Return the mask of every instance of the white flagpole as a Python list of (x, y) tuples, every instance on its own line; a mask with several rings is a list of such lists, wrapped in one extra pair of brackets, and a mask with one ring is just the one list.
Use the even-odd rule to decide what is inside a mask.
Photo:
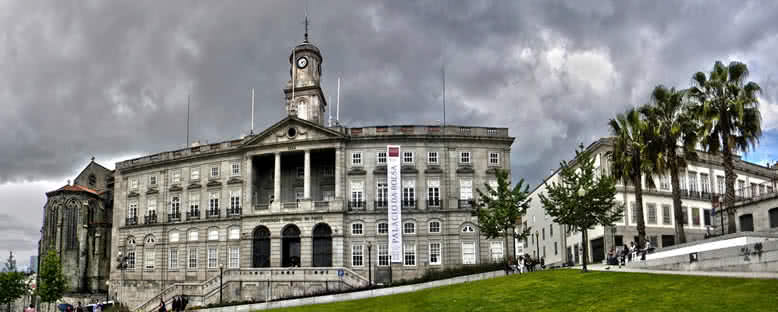
[(254, 128), (254, 113), (255, 109), (254, 105), (255, 101), (255, 91), (253, 87), (251, 90), (251, 134), (253, 134)]
[(341, 79), (342, 78), (338, 77), (337, 86), (337, 102), (336, 107), (337, 105), (336, 118), (336, 123), (339, 123), (339, 116), (340, 98), (340, 91)]

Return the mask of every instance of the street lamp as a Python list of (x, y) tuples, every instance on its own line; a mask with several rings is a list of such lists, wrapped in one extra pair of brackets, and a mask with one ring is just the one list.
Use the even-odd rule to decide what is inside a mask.
[(223, 268), (224, 268), (223, 264), (221, 264), (219, 265), (220, 273), (220, 290), (219, 303), (222, 304), (223, 283)]
[(370, 241), (367, 242), (368, 253), (368, 257), (369, 273), (369, 286), (372, 286), (372, 258), (371, 254), (372, 246), (372, 242)]
[(104, 301), (108, 302), (109, 301), (110, 291), (110, 281), (108, 280), (105, 281), (106, 289), (106, 300)]

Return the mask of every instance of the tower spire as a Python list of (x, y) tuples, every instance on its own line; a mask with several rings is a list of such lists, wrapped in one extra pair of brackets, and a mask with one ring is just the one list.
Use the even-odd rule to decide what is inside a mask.
[(308, 35), (309, 21), (308, 17), (307, 8), (306, 9), (306, 13), (304, 22), (305, 28), (304, 39), (304, 43), (308, 43)]

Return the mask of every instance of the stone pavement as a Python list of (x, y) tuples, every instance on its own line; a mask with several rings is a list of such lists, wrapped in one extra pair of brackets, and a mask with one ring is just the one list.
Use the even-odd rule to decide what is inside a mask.
[[(628, 268), (624, 266), (620, 268), (615, 265), (593, 264), (587, 266), (589, 270), (596, 271), (630, 272), (635, 273), (663, 274), (678, 275), (704, 276), (721, 277), (746, 278), (773, 279), (778, 279), (778, 272), (723, 272), (701, 271), (680, 271), (658, 270), (651, 270), (632, 268)], [(577, 265), (574, 269), (579, 269), (582, 267)]]

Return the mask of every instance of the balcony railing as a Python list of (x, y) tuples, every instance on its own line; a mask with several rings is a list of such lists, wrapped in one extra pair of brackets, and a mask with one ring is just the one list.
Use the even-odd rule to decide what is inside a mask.
[(233, 208), (227, 209), (227, 216), (240, 216), (242, 213), (242, 209), (239, 207), (235, 208)]
[(295, 209), (299, 207), (299, 202), (295, 201), (293, 202), (284, 202), (282, 205), (283, 208), (286, 209)]
[(403, 200), (402, 203), (402, 208), (405, 209), (416, 209), (417, 205), (416, 206), (417, 201), (415, 200)]
[(348, 204), (348, 209), (349, 211), (356, 210), (364, 210), (366, 206), (366, 202), (364, 201), (349, 201)]
[(267, 210), (269, 207), (269, 203), (265, 202), (260, 202), (262, 203), (256, 203), (255, 206), (255, 210)]
[(458, 199), (458, 207), (462, 209), (474, 208), (474, 202), (472, 199), (468, 200), (464, 200), (460, 199), (459, 201)]
[(137, 225), (138, 221), (137, 215), (132, 217), (127, 217), (126, 220), (126, 225)]
[(151, 213), (151, 214), (144, 216), (144, 224), (153, 224), (157, 223), (157, 217), (156, 213)]
[(186, 213), (187, 219), (188, 220), (199, 220), (200, 218), (200, 211), (198, 210), (192, 210)]
[(208, 209), (207, 212), (206, 218), (208, 219), (215, 218), (219, 218), (220, 216), (220, 210), (218, 209)]
[(427, 206), (427, 208), (431, 208), (436, 209), (440, 208), (441, 204), (441, 201), (438, 199), (428, 199), (426, 204)]
[(180, 212), (178, 212), (174, 213), (168, 214), (168, 220), (169, 222), (173, 222), (180, 221), (181, 220), (181, 216)]
[(374, 202), (375, 206), (375, 209), (388, 209), (388, 201), (386, 200), (382, 200), (384, 201), (376, 201)]
[(329, 208), (329, 201), (325, 200), (321, 201), (315, 201), (313, 204), (314, 209), (322, 209)]

